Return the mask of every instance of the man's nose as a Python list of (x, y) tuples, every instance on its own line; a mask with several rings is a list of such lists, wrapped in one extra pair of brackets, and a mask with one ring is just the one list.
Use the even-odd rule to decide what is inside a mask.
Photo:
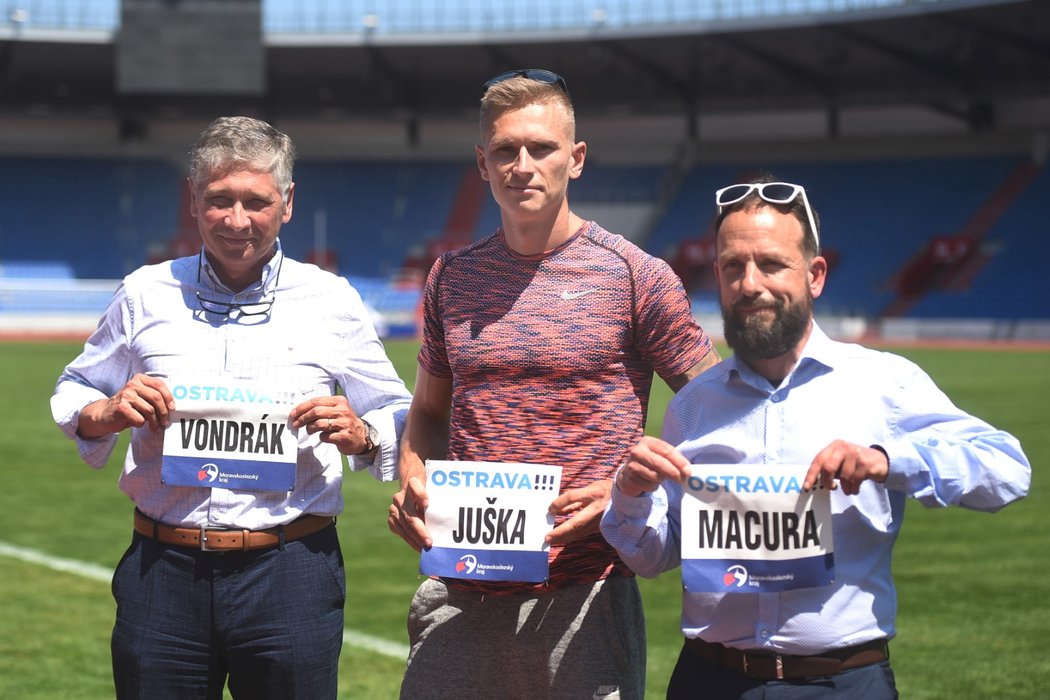
[(748, 295), (763, 291), (761, 271), (754, 262), (748, 262), (745, 266), (740, 285), (742, 293)]
[(515, 170), (522, 171), (531, 171), (533, 168), (533, 161), (528, 151), (527, 147), (523, 146), (519, 150), (514, 165)]
[(250, 226), (250, 220), (244, 207), (240, 202), (235, 202), (230, 208), (226, 223), (229, 228), (236, 230), (241, 230)]

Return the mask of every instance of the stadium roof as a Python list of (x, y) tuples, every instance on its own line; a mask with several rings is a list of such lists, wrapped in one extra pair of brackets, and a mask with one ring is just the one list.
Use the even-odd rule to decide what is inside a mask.
[[(101, 27), (79, 32), (29, 28), (0, 35), (0, 119), (30, 120), (67, 115), (89, 115), (118, 122), (123, 139), (141, 138), (157, 120), (210, 118), (218, 113), (255, 113), (275, 121), (310, 119), (335, 123), (355, 119), (396, 121), (403, 126), (406, 142), (418, 139), (419, 124), (431, 120), (473, 120), (482, 81), (501, 70), (529, 66), (546, 67), (565, 76), (581, 117), (675, 118), (680, 138), (704, 138), (702, 119), (805, 110), (820, 112), (824, 137), (839, 136), (849, 110), (905, 107), (914, 114), (927, 114), (961, 132), (977, 133), (1038, 123), (1050, 98), (1050, 2), (1037, 0), (854, 0), (854, 12), (832, 12), (840, 3), (817, 0), (759, 3), (787, 9), (781, 13), (753, 15), (741, 12), (755, 3), (732, 0), (695, 5), (742, 10), (709, 18), (681, 18), (656, 12), (683, 4), (655, 1), (644, 3), (607, 3), (616, 7), (648, 6), (646, 21), (627, 22), (614, 13), (595, 14), (596, 3), (561, 3), (571, 9), (588, 9), (590, 21), (549, 27), (523, 24), (482, 30), (447, 22), (427, 34), (380, 15), (356, 28), (306, 32), (288, 16), (268, 11), (262, 51), (262, 89), (256, 94), (180, 91), (129, 94), (118, 88), (119, 34)], [(799, 7), (825, 11), (798, 12)]]

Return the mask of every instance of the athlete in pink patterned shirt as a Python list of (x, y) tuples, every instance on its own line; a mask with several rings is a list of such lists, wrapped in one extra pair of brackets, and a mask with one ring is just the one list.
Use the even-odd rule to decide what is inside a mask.
[(503, 226), (493, 236), (439, 258), (430, 272), (424, 298), (424, 338), (414, 396), (401, 449), (401, 489), (390, 509), (389, 527), (417, 550), (432, 545), (425, 523), (425, 459), (554, 464), (563, 467), (561, 491), (550, 506), (557, 522), (550, 534), (550, 577), (546, 583), (484, 583), (460, 579), (428, 579), (418, 588), (409, 613), (410, 656), (401, 698), (530, 697), (642, 698), (644, 691), (645, 647), (640, 595), (634, 577), (597, 531), (614, 475), (629, 449), (642, 435), (654, 370), (675, 390), (719, 359), (709, 339), (695, 322), (680, 281), (665, 263), (570, 211), (567, 199), (567, 183), (581, 174), (587, 145), (576, 141), (572, 108), (563, 79), (546, 71), (512, 71), (488, 82), (482, 102), (482, 144), (477, 147), (478, 168), (500, 206)]

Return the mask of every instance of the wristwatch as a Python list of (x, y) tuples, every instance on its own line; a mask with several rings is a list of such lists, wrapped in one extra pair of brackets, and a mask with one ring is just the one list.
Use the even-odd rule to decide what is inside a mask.
[(357, 455), (363, 455), (371, 452), (375, 450), (379, 443), (380, 438), (377, 429), (367, 421), (360, 419), (365, 428), (365, 446)]

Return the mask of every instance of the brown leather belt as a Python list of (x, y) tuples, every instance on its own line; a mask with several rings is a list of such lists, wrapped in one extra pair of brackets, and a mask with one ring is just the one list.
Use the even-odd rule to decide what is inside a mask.
[(262, 530), (239, 530), (208, 528), (187, 528), (171, 526), (152, 520), (136, 509), (134, 515), (134, 529), (142, 535), (166, 544), (195, 548), (204, 551), (225, 551), (250, 550), (275, 547), (284, 542), (295, 540), (317, 532), (334, 523), (336, 518), (311, 515), (304, 515), (285, 525)]
[(818, 655), (810, 656), (782, 655), (756, 650), (741, 650), (715, 643), (706, 642), (700, 639), (686, 637), (684, 647), (696, 655), (743, 674), (763, 680), (776, 680), (835, 675), (850, 669), (882, 662), (889, 658), (888, 643), (884, 638), (853, 646), (825, 651)]

